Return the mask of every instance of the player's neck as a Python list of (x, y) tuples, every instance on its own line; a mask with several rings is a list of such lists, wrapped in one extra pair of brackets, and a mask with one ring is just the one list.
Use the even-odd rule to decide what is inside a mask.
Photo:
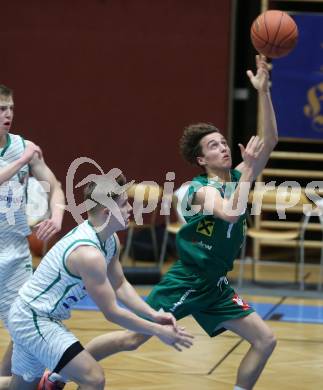
[(106, 242), (107, 238), (111, 236), (115, 233), (115, 229), (108, 223), (110, 222), (99, 221), (94, 218), (89, 218), (88, 220), (90, 224), (95, 231), (101, 242)]
[(0, 148), (2, 148), (6, 145), (7, 141), (7, 134), (2, 134), (4, 135), (0, 136)]
[(219, 169), (207, 169), (206, 172), (208, 178), (213, 178), (220, 182), (224, 183), (229, 182), (231, 181), (231, 177), (230, 170), (228, 169), (223, 170)]

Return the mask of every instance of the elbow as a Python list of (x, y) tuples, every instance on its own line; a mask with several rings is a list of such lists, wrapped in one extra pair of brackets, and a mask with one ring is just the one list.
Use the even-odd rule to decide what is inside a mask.
[(266, 153), (268, 153), (268, 155), (273, 151), (278, 143), (278, 135), (275, 135), (269, 139), (265, 141), (264, 145)]
[(65, 200), (65, 196), (62, 187), (61, 182), (55, 180), (51, 182), (50, 185), (49, 197), (52, 198), (54, 194), (55, 197), (59, 196), (59, 195), (64, 197)]
[(62, 185), (60, 181), (56, 181), (55, 190), (58, 195), (59, 193), (60, 199), (61, 197), (61, 202), (65, 204), (66, 198), (65, 200), (65, 195), (63, 190)]
[(231, 223), (235, 223), (239, 220), (240, 216), (240, 212), (239, 214), (237, 210), (231, 210), (230, 214), (223, 212), (219, 215), (215, 215), (215, 217), (217, 217), (225, 221), (226, 222)]
[(226, 215), (223, 219), (227, 222), (231, 223), (235, 223), (239, 220), (240, 216), (241, 215), (236, 215), (232, 216)]
[(112, 308), (110, 308), (104, 311), (104, 315), (105, 317), (108, 321), (119, 325), (120, 319), (119, 313), (118, 312), (118, 308), (116, 307)]
[(64, 199), (65, 199), (64, 190), (63, 192), (62, 184), (61, 182), (57, 180), (56, 183), (56, 190), (60, 192)]
[(272, 134), (271, 136), (266, 143), (267, 143), (270, 148), (271, 149), (273, 150), (276, 146), (278, 142), (278, 137), (277, 128), (276, 130), (271, 132)]
[(217, 211), (213, 213), (214, 217), (218, 218), (226, 222), (231, 223), (236, 223), (239, 219), (242, 213), (241, 210), (235, 209), (237, 210), (233, 210), (230, 205), (228, 208), (224, 206), (224, 208), (221, 212)]
[(120, 325), (119, 316), (114, 313), (105, 313), (104, 315), (107, 321), (108, 321), (117, 325)]

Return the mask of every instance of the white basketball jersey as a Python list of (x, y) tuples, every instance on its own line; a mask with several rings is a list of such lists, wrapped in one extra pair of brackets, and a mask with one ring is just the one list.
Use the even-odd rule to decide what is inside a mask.
[[(30, 235), (30, 230), (27, 222), (26, 211), (26, 192), (29, 173), (29, 169), (28, 165), (24, 165), (17, 173), (6, 182), (0, 185), (0, 234), (2, 237), (14, 234), (25, 236)], [(14, 134), (7, 134), (7, 144), (2, 148), (0, 148), (0, 170), (20, 158), (24, 151), (25, 147), (25, 143), (22, 137)]]
[(101, 242), (96, 232), (87, 219), (84, 223), (75, 228), (54, 245), (42, 260), (34, 274), (24, 285), (19, 292), (20, 297), (36, 312), (57, 319), (66, 319), (70, 317), (70, 313), (73, 306), (87, 295), (85, 287), (81, 278), (70, 273), (66, 266), (66, 261), (70, 253), (78, 247), (86, 245), (98, 248), (104, 256), (108, 265), (116, 252), (116, 241), (114, 235), (110, 236), (104, 243)]

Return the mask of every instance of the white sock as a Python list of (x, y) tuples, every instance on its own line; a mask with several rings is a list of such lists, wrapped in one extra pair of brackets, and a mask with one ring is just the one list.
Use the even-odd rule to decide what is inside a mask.
[(234, 389), (232, 390), (247, 390), (239, 386), (235, 385)]

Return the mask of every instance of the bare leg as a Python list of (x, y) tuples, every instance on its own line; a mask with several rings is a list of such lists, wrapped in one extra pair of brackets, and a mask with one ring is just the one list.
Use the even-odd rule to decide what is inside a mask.
[(93, 339), (85, 345), (85, 349), (98, 361), (119, 352), (136, 350), (140, 346), (152, 336), (143, 335), (129, 331), (115, 331), (98, 336)]
[[(107, 333), (94, 338), (90, 342), (85, 345), (85, 350), (97, 361), (101, 360), (116, 353), (124, 351), (130, 351), (135, 350), (141, 345), (148, 340), (151, 336), (144, 335), (136, 333), (126, 330), (116, 331)], [(65, 367), (57, 374), (55, 373), (50, 375), (50, 380), (55, 381), (65, 382), (66, 378), (76, 381), (69, 376), (65, 376)]]
[(18, 376), (14, 374), (12, 376), (11, 384), (10, 382), (9, 390), (36, 390), (39, 382), (40, 378), (37, 379), (32, 382), (28, 382), (24, 380), (21, 376)]
[(11, 358), (12, 356), (13, 344), (11, 340), (6, 350), (1, 363), (0, 376), (11, 376)]
[(103, 370), (101, 367), (87, 351), (83, 349), (83, 351), (73, 358), (60, 372), (61, 375), (75, 382), (79, 385), (79, 390), (104, 390), (105, 383), (105, 379)]
[(10, 376), (6, 376), (8, 377), (1, 377), (0, 380), (0, 390), (8, 390), (9, 388), (12, 377)]
[(262, 372), (267, 361), (276, 346), (276, 340), (271, 330), (258, 314), (253, 313), (248, 316), (240, 319), (231, 320), (224, 322), (221, 326), (237, 334), (250, 343), (251, 347), (241, 362), (238, 370), (237, 381), (237, 385), (247, 390), (251, 390)]

